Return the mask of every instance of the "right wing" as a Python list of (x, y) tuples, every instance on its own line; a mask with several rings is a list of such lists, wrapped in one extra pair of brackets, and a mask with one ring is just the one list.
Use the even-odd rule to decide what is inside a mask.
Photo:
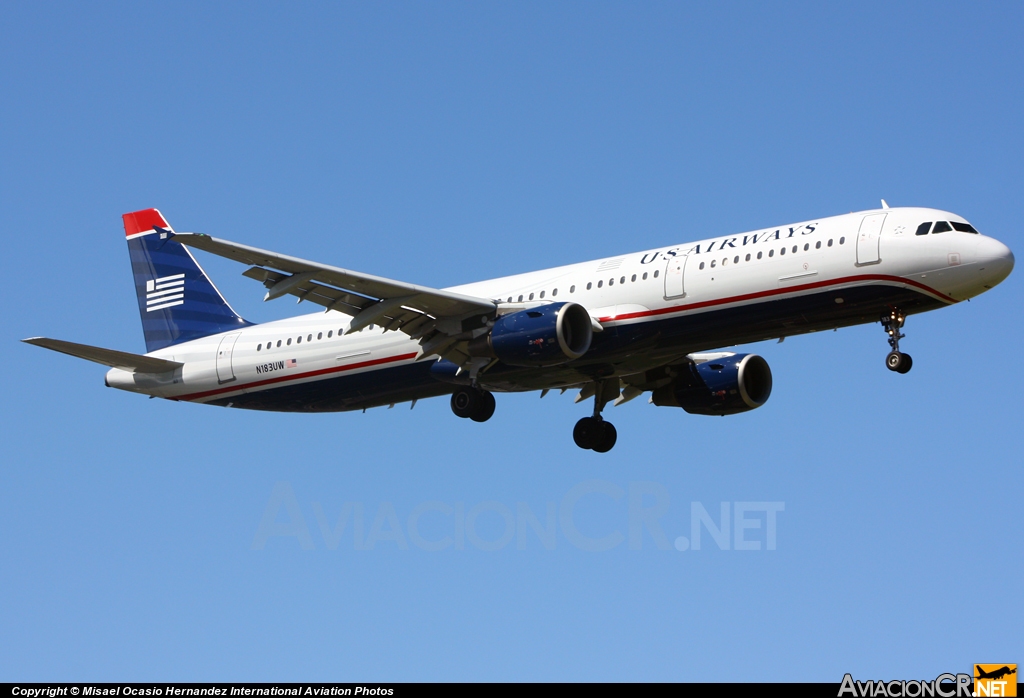
[(497, 301), (402, 282), (313, 262), (195, 233), (175, 233), (174, 239), (183, 244), (252, 266), (242, 274), (261, 282), (269, 289), (264, 300), (270, 300), (287, 294), (353, 316), (348, 333), (357, 331), (371, 324), (377, 324), (388, 330), (400, 330), (421, 342), (420, 356), (437, 354), (461, 366), (468, 362), (467, 341), (485, 332), (498, 309)]
[(151, 357), (65, 341), (41, 337), (23, 339), (23, 342), (123, 370), (135, 373), (165, 373), (181, 367), (182, 363)]

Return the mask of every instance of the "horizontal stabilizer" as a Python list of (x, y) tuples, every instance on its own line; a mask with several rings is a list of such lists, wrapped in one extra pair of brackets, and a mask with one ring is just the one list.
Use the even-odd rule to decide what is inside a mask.
[(135, 373), (165, 373), (181, 367), (182, 363), (87, 345), (41, 337), (37, 337), (21, 340), (27, 343), (70, 355), (112, 367)]

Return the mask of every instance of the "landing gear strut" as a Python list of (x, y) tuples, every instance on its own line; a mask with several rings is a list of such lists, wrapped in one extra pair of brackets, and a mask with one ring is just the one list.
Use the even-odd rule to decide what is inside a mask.
[(615, 378), (597, 382), (595, 389), (595, 404), (593, 416), (580, 419), (573, 430), (573, 438), (577, 446), (583, 449), (603, 453), (610, 451), (615, 445), (617, 438), (617, 432), (613, 425), (602, 418), (601, 413), (605, 405), (619, 395), (619, 378)]
[(478, 422), (484, 422), (491, 418), (495, 410), (495, 399), (492, 393), (478, 388), (470, 387), (460, 387), (451, 396), (451, 407), (454, 414), (461, 418), (468, 418)]
[(885, 358), (886, 366), (889, 370), (904, 374), (910, 371), (913, 363), (911, 356), (900, 352), (899, 347), (899, 340), (906, 336), (900, 331), (905, 322), (905, 315), (899, 308), (891, 308), (889, 312), (882, 314), (880, 321), (888, 336), (888, 342), (892, 350)]

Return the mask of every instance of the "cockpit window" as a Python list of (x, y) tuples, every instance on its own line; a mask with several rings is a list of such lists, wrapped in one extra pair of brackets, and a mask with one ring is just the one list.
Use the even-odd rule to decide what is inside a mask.
[(952, 230), (952, 229), (949, 223), (945, 221), (936, 222), (935, 226), (932, 232), (932, 234), (944, 233)]
[(916, 231), (916, 235), (920, 236), (923, 235), (927, 235), (932, 225), (932, 222), (926, 222), (919, 225)]
[(975, 234), (979, 234), (977, 230), (970, 224), (957, 222), (952, 222), (953, 229), (957, 231)]

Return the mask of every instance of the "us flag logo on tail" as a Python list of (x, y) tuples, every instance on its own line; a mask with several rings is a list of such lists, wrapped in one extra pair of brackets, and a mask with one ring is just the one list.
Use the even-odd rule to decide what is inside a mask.
[(185, 273), (181, 273), (147, 281), (146, 292), (146, 311), (150, 312), (184, 304)]

